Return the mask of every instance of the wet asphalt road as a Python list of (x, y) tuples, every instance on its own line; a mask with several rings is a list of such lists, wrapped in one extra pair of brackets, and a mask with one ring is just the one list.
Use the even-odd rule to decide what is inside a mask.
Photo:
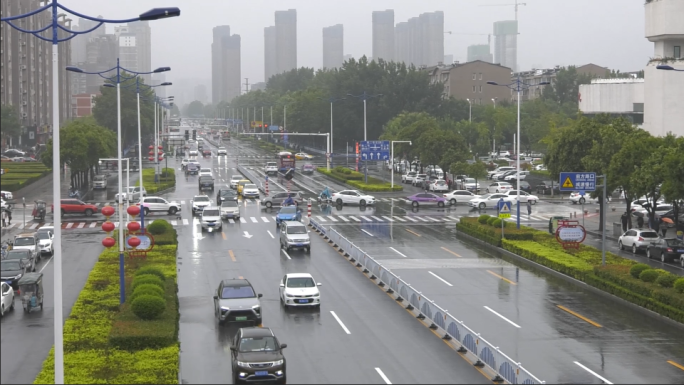
[[(32, 383), (40, 371), (42, 364), (54, 342), (54, 261), (48, 256), (44, 256), (35, 271), (43, 273), (44, 295), (44, 310), (34, 310), (30, 313), (24, 313), (20, 298), (15, 298), (15, 311), (4, 314), (1, 330), (0, 383), (7, 384)], [(103, 248), (101, 244), (102, 232), (86, 231), (71, 232), (63, 231), (63, 308), (64, 320), (70, 315), (71, 309), (84, 285), (90, 272)]]
[[(219, 327), (214, 317), (212, 296), (221, 279), (239, 277), (248, 278), (259, 293), (263, 293), (262, 304), (265, 326), (272, 328), (281, 342), (289, 344), (285, 354), (288, 361), (288, 382), (293, 383), (386, 383), (380, 373), (393, 383), (487, 383), (487, 379), (449, 347), (396, 304), (318, 237), (312, 237), (312, 250), (310, 256), (300, 251), (282, 252), (277, 241), (278, 231), (272, 218), (275, 212), (264, 212), (254, 200), (241, 203), (243, 217), (248, 218), (248, 223), (224, 224), (222, 231), (202, 234), (196, 220), (192, 219), (189, 206), (183, 207), (182, 216), (193, 224), (180, 228), (179, 291), (181, 310), (180, 338), (181, 342), (181, 375), (183, 383), (227, 383), (231, 381), (229, 342), (239, 325)], [(322, 284), (322, 305), (320, 310), (284, 310), (278, 300), (278, 283), (285, 273), (309, 272)], [(187, 181), (181, 178), (174, 199), (188, 202), (196, 192), (196, 177), (189, 177)], [(228, 163), (228, 170), (223, 169), (225, 159), (200, 159), (202, 165), (211, 163), (224, 170), (214, 175), (217, 179), (235, 172)], [(250, 217), (259, 218), (259, 224), (249, 221)]]

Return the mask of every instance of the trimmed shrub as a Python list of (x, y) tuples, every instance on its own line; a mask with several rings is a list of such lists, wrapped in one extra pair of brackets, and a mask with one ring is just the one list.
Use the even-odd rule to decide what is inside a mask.
[(502, 219), (496, 217), (494, 221), (492, 221), (492, 226), (496, 227), (498, 228), (502, 226)]
[(494, 222), (499, 219), (496, 217), (490, 217), (489, 219), (488, 217), (487, 223), (488, 225), (493, 226)]
[(650, 265), (640, 263), (635, 265), (631, 267), (629, 272), (633, 277), (638, 279), (640, 275), (643, 271), (651, 269)]
[(684, 278), (680, 278), (676, 279), (673, 285), (674, 289), (679, 293), (682, 294), (684, 294)]
[(478, 222), (481, 224), (486, 224), (488, 220), (491, 216), (486, 214), (485, 214), (478, 216)]
[(134, 300), (131, 304), (131, 309), (135, 315), (144, 320), (151, 320), (157, 318), (165, 311), (166, 303), (164, 299), (158, 296), (150, 295), (141, 295)]
[(647, 269), (649, 270), (645, 270), (639, 275), (639, 279), (645, 282), (653, 283), (658, 277), (659, 275), (657, 271), (653, 269)]
[(166, 278), (164, 274), (160, 269), (154, 267), (146, 266), (148, 267), (143, 267), (139, 269), (134, 273), (136, 277), (148, 274), (155, 275), (159, 277), (163, 282)]
[(142, 284), (137, 286), (129, 298), (129, 302), (132, 302), (133, 300), (141, 295), (153, 295), (158, 297), (163, 298), (164, 294), (164, 291), (156, 285), (152, 284)]
[(679, 277), (675, 275), (671, 274), (667, 273), (669, 274), (663, 274), (658, 277), (655, 281), (656, 284), (660, 286), (665, 288), (669, 288), (673, 287), (674, 283)]
[(144, 274), (134, 278), (132, 283), (131, 288), (134, 292), (138, 286), (145, 284), (151, 284), (156, 285), (163, 290), (164, 288), (164, 284), (162, 280), (158, 276), (150, 274)]
[(168, 229), (167, 222), (162, 220), (154, 220), (146, 229), (153, 235), (160, 235), (165, 233)]

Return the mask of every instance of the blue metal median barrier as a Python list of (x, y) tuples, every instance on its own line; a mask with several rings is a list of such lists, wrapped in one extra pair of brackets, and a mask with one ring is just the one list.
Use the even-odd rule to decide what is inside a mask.
[(327, 232), (325, 228), (314, 220), (313, 218), (310, 218), (309, 224), (310, 222), (310, 224), (316, 231), (325, 236)]
[(312, 219), (310, 223), (312, 227), (323, 234), (346, 253), (352, 262), (380, 286), (385, 287), (388, 294), (393, 294), (397, 302), (406, 302), (406, 309), (418, 312), (417, 318), (430, 323), (430, 328), (442, 333), (444, 340), (456, 340), (460, 346), (459, 352), (468, 354), (476, 361), (475, 366), (486, 367), (497, 375), (492, 380), (497, 382), (504, 381), (511, 384), (546, 384), (524, 368), (520, 363), (513, 360), (492, 344), (441, 307), (396, 275), (339, 233), (335, 228), (329, 227), (327, 231)]

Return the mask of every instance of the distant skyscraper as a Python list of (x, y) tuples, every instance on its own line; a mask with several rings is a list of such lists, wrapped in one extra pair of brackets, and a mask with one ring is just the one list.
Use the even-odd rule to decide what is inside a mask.
[(408, 64), (412, 63), (409, 57), (409, 22), (401, 22), (396, 24), (395, 29), (395, 61), (400, 63), (402, 62)]
[(418, 66), (424, 65), (429, 66), (435, 65), (444, 60), (444, 16), (442, 11), (428, 13), (424, 13), (416, 17), (411, 18), (406, 22), (397, 23), (395, 30), (395, 56), (397, 61)]
[[(151, 30), (147, 21), (130, 22), (126, 25), (115, 27), (115, 34), (118, 40), (118, 52), (117, 56), (120, 60), (120, 65), (127, 69), (138, 72), (147, 72), (151, 71)], [(146, 84), (150, 84), (151, 75), (141, 75)]]
[(514, 20), (512, 21), (499, 21), (494, 23), (495, 46), (494, 49), (494, 61), (503, 66), (511, 68), (513, 72), (517, 72), (517, 46), (518, 22)]
[(375, 60), (382, 59), (386, 61), (394, 61), (395, 57), (395, 37), (394, 14), (394, 10), (386, 10), (384, 11), (373, 11), (372, 16), (372, 28), (373, 32), (372, 41), (372, 55)]
[(265, 73), (264, 82), (268, 82), (271, 77), (277, 73), (276, 50), (276, 26), (264, 27), (264, 49)]
[(342, 67), (344, 58), (343, 47), (343, 24), (338, 24), (333, 26), (323, 28), (323, 68), (333, 69)]
[(217, 104), (223, 101), (229, 102), (235, 97), (240, 95), (241, 69), (241, 39), (239, 35), (230, 35), (230, 27), (226, 25), (222, 26), (218, 26), (213, 29), (212, 56), (212, 78), (211, 82), (212, 94), (212, 103)]
[(452, 64), (454, 62), (454, 58), (453, 54), (448, 54), (450, 55), (444, 55), (444, 57), (443, 64), (448, 65), (448, 64)]
[[(100, 72), (111, 68), (115, 66), (118, 55), (118, 40), (115, 34), (103, 34), (89, 39), (86, 48), (87, 55), (84, 69), (89, 72)], [(104, 79), (98, 76), (85, 76), (86, 86), (86, 93), (94, 94), (100, 92), (100, 86), (104, 83)]]
[(222, 38), (225, 36), (230, 36), (230, 26), (226, 25), (221, 26), (217, 26), (212, 29), (213, 38), (211, 46), (212, 54), (212, 78), (211, 82), (212, 102), (214, 104), (221, 102), (221, 87), (224, 71), (222, 60)]
[(276, 50), (276, 63), (277, 73), (283, 73), (297, 68), (297, 15), (295, 9), (290, 9), (286, 11), (275, 11), (275, 18)]
[(471, 62), (474, 61), (479, 60), (490, 63), (494, 63), (493, 56), (490, 51), (490, 44), (479, 44), (477, 45), (472, 45), (468, 46), (467, 51), (467, 62)]

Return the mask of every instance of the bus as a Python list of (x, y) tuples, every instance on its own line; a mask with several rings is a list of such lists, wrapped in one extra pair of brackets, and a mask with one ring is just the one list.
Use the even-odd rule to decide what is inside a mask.
[(222, 131), (221, 133), (221, 137), (223, 141), (230, 141), (230, 131)]
[(279, 152), (277, 156), (278, 160), (278, 171), (283, 174), (287, 173), (289, 170), (293, 170), (293, 174), (295, 171), (295, 159), (294, 155), (290, 152)]

